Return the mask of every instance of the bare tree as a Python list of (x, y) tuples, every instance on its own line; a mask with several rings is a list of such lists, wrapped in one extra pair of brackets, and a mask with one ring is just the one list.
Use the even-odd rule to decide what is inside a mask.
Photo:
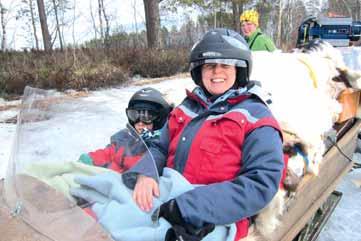
[(99, 24), (101, 39), (104, 40), (104, 30), (103, 26), (102, 13), (102, 9), (103, 3), (102, 5), (102, 0), (98, 0), (98, 12)]
[(159, 2), (162, 0), (143, 0), (145, 12), (146, 24), (147, 36), (148, 48), (159, 48), (160, 46), (160, 23), (159, 6)]
[(301, 23), (304, 19), (305, 13), (306, 11), (303, 0), (287, 0), (287, 4), (286, 2), (284, 8), (284, 13), (282, 27), (282, 44), (280, 47), (285, 50), (293, 49), (296, 45), (297, 38), (298, 34), (298, 29)]
[(361, 2), (360, 0), (356, 0), (355, 6), (354, 11), (355, 9), (355, 14), (353, 16), (354, 20), (356, 20), (360, 21), (361, 19)]
[(55, 18), (56, 22), (56, 30), (59, 41), (60, 49), (63, 50), (63, 41), (61, 32), (60, 28), (60, 24), (58, 14), (58, 6), (56, 0), (52, 0), (54, 13)]
[[(104, 0), (98, 0), (98, 10), (99, 28), (102, 42), (108, 47), (109, 47), (110, 29), (110, 22), (108, 14), (107, 14), (105, 9)], [(103, 19), (105, 22), (105, 26), (104, 28)], [(92, 18), (94, 18), (92, 14), (91, 12)], [(95, 23), (94, 24), (95, 26)]]
[(132, 3), (133, 12), (134, 22), (135, 33), (136, 33), (134, 40), (134, 46), (136, 49), (137, 45), (138, 39), (137, 41), (138, 36), (138, 32), (137, 17), (137, 13), (136, 0), (133, 0)]
[(52, 48), (51, 43), (51, 38), (49, 32), (45, 10), (44, 0), (37, 0), (38, 9), (40, 22), (42, 31), (44, 48), (45, 51), (51, 51)]
[[(76, 14), (77, 6), (76, 4), (77, 0), (74, 0), (73, 3), (73, 9), (72, 26), (72, 33), (73, 45), (76, 46), (75, 30)], [(73, 64), (74, 68), (77, 68), (78, 62), (77, 56), (76, 53), (76, 49), (75, 46), (72, 50)], [(67, 51), (64, 52), (67, 53)]]
[(97, 32), (98, 32), (97, 30), (95, 18), (93, 13), (92, 0), (89, 0), (89, 2), (90, 14), (93, 26), (94, 32), (94, 37), (96, 41), (97, 39)]
[(33, 0), (29, 0), (28, 3), (29, 9), (31, 20), (32, 27), (33, 33), (35, 44), (36, 49), (39, 50), (39, 42), (37, 34), (36, 22), (35, 17), (34, 8), (34, 4)]
[(240, 26), (240, 14), (243, 10), (243, 2), (239, 0), (232, 0), (232, 4), (233, 20), (233, 27), (235, 31), (239, 33), (241, 31)]
[(6, 9), (3, 5), (1, 1), (1, 0), (0, 1), (0, 20), (2, 32), (1, 30), (2, 37), (1, 42), (1, 50), (3, 50), (4, 51), (6, 47), (6, 27), (5, 18), (4, 16), (7, 10)]
[(217, 26), (217, 8), (216, 4), (213, 4), (213, 27), (216, 28)]
[(108, 15), (106, 13), (104, 4), (104, 0), (99, 0), (101, 3), (101, 8), (102, 12), (105, 22), (105, 37), (104, 35), (105, 39), (104, 40), (106, 47), (109, 47), (110, 30), (110, 26), (109, 19)]
[(283, 0), (279, 0), (278, 5), (278, 15), (277, 32), (277, 45), (280, 46), (281, 46), (282, 27), (282, 22), (283, 6)]
[(71, 24), (71, 18), (66, 16), (67, 11), (70, 15), (70, 12), (74, 7), (70, 0), (59, 0), (59, 5), (58, 10), (59, 8), (60, 28), (60, 33), (62, 40), (63, 45), (65, 48), (66, 44), (66, 43), (64, 35), (64, 29)]

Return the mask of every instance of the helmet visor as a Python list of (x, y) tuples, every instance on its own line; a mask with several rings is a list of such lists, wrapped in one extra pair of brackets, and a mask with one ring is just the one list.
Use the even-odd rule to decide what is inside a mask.
[(140, 122), (140, 121), (146, 124), (151, 124), (159, 117), (159, 113), (151, 110), (147, 110), (131, 109), (126, 109), (126, 112), (128, 119), (135, 123)]
[(202, 65), (210, 63), (217, 64), (221, 64), (233, 66), (238, 67), (247, 68), (247, 62), (243, 60), (237, 59), (204, 59), (202, 60), (196, 61), (191, 63), (190, 66), (190, 71)]

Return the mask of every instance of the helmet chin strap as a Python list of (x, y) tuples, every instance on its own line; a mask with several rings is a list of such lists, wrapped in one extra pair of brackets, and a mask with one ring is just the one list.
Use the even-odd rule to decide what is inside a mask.
[(237, 68), (236, 76), (236, 80), (234, 85), (233, 85), (232, 89), (237, 89), (245, 87), (249, 82), (248, 71), (248, 69), (242, 68)]

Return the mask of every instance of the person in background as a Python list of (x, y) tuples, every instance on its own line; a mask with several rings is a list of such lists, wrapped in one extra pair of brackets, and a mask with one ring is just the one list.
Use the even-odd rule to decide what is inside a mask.
[(257, 11), (253, 10), (245, 10), (240, 17), (241, 26), (241, 30), (248, 44), (250, 49), (253, 51), (267, 51), (272, 52), (276, 49), (275, 45), (271, 39), (269, 37), (262, 33), (259, 27), (259, 15)]
[(252, 67), (251, 51), (242, 36), (232, 30), (224, 29), (215, 29), (206, 33), (198, 43), (192, 48), (190, 58), (190, 70), (192, 78), (197, 86), (192, 92), (187, 91), (187, 96), (180, 105), (173, 109), (159, 139), (154, 144), (138, 163), (122, 175), (124, 184), (130, 188), (134, 188), (133, 198), (139, 207), (146, 212), (152, 210), (153, 196), (159, 196), (160, 192), (151, 156), (153, 156), (160, 176), (164, 167), (173, 168), (184, 176), (190, 183), (200, 186), (162, 204), (159, 209), (159, 216), (164, 218), (173, 226), (167, 232), (165, 241), (186, 240), (198, 241), (214, 229), (215, 225), (236, 224), (237, 230), (235, 241), (247, 236), (250, 218), (255, 215), (269, 203), (278, 190), (283, 170), (282, 136), (279, 125), (266, 105), (270, 100), (260, 87), (249, 80)]
[(126, 113), (128, 120), (131, 127), (123, 129), (111, 136), (110, 143), (104, 149), (100, 149), (92, 152), (82, 154), (79, 159), (79, 161), (86, 164), (108, 168), (121, 173), (127, 170), (131, 167), (138, 161), (145, 150), (141, 148), (136, 148), (134, 141), (138, 139), (133, 136), (132, 129), (136, 131), (143, 139), (147, 144), (151, 139), (159, 137), (159, 131), (163, 126), (166, 121), (168, 115), (172, 108), (162, 96), (162, 94), (156, 89), (148, 87), (137, 91), (130, 99)]

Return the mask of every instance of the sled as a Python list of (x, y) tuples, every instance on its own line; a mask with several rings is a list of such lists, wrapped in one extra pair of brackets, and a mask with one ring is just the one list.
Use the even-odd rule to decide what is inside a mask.
[[(324, 156), (318, 176), (307, 175), (303, 178), (294, 195), (286, 201), (287, 210), (281, 218), (281, 224), (267, 241), (310, 241), (315, 240), (325, 222), (341, 197), (342, 195), (332, 194), (337, 185), (352, 167), (353, 163), (347, 159), (344, 155), (351, 157), (356, 148), (358, 131), (361, 127), (361, 120), (354, 117), (336, 125), (338, 131), (337, 136), (337, 146), (333, 145)], [(26, 175), (21, 174), (13, 176), (21, 188), (13, 189), (17, 191), (29, 190), (21, 193), (23, 200), (30, 200), (33, 205), (50, 214), (62, 213), (48, 223), (44, 220), (39, 220), (35, 226), (29, 224), (28, 220), (20, 215), (21, 211), (17, 209), (17, 202), (9, 202), (14, 204), (11, 208), (3, 197), (4, 181), (0, 179), (0, 226), (1, 240), (12, 241), (49, 241), (56, 240), (77, 241), (81, 240), (90, 241), (111, 241), (112, 239), (100, 225), (80, 208), (72, 203), (63, 195), (43, 182)], [(50, 104), (65, 100), (57, 99), (50, 103), (47, 98), (45, 109), (49, 109)], [(40, 225), (52, 227), (46, 230), (37, 229)], [(33, 119), (23, 119), (24, 123), (32, 123)], [(326, 210), (318, 216), (320, 208)], [(312, 220), (316, 220), (316, 225), (312, 225)]]
[[(80, 207), (73, 205), (65, 196), (46, 184), (30, 176), (24, 175), (19, 175), (18, 178), (20, 183), (27, 186), (29, 192), (25, 194), (27, 200), (31, 200), (37, 206), (51, 213), (65, 208), (69, 208), (69, 212), (64, 215), (60, 215), (51, 223), (45, 223), (42, 225), (48, 225), (54, 227), (50, 230), (52, 237), (60, 237), (60, 240), (76, 240), (77, 235), (72, 234), (81, 234), (81, 241), (112, 241), (111, 237), (107, 234), (97, 222), (83, 211)], [(22, 216), (17, 214), (17, 210), (10, 209), (6, 203), (3, 196), (0, 196), (0, 220), (1, 240), (12, 241), (53, 241), (54, 239), (47, 236), (46, 234), (38, 232), (38, 230), (27, 223), (27, 220), (23, 219)], [(3, 193), (4, 182), (3, 179), (0, 183), (0, 193)], [(40, 199), (36, 197), (39, 192), (44, 197)]]
[[(326, 153), (321, 164), (319, 175), (315, 176), (310, 174), (306, 174), (299, 184), (294, 196), (290, 197), (286, 202), (286, 210), (280, 219), (281, 223), (269, 241), (295, 241), (304, 240), (310, 241), (316, 239), (324, 224), (335, 207), (339, 199), (341, 198), (341, 194), (333, 194), (337, 196), (336, 198), (331, 195), (343, 177), (349, 172), (354, 163), (344, 156), (345, 155), (351, 158), (356, 148), (358, 133), (361, 127), (361, 120), (354, 118), (336, 126), (338, 130), (337, 139), (337, 146), (333, 145)], [(310, 229), (310, 223), (312, 223), (312, 218), (317, 215), (317, 211), (328, 201), (330, 205), (324, 212), (324, 216), (319, 225), (313, 225), (313, 230), (303, 231), (313, 233), (307, 237), (299, 238), (303, 229)]]
[[(336, 146), (332, 146), (325, 155), (318, 176), (306, 175), (301, 182), (297, 189), (294, 196), (288, 199), (286, 204), (287, 210), (281, 218), (281, 224), (270, 239), (272, 241), (304, 241), (306, 240), (311, 241), (316, 239), (326, 221), (337, 204), (342, 194), (334, 191), (337, 185), (352, 167), (353, 163), (340, 153)], [(14, 211), (9, 209), (1, 196), (0, 199), (0, 224), (2, 235), (8, 241), (52, 241), (47, 236), (36, 231), (24, 222)], [(61, 235), (65, 232), (78, 232), (85, 226), (87, 231), (82, 237), (82, 240), (89, 241), (112, 241), (111, 237), (88, 215), (80, 207), (74, 206), (68, 214), (69, 218), (65, 219), (72, 222), (63, 222), (58, 219), (57, 229), (53, 230)], [(36, 190), (43, 193), (43, 198), (36, 201), (37, 205), (41, 205), (50, 211), (71, 204), (66, 198), (52, 188), (34, 178), (24, 175), (20, 175), (23, 184), (29, 186), (28, 190)], [(355, 119), (351, 119), (339, 127), (337, 145), (347, 157), (352, 155), (356, 147), (356, 141), (358, 132), (361, 127), (361, 120)], [(3, 181), (0, 181), (0, 193), (2, 193)], [(32, 198), (32, 193), (28, 192), (28, 198)], [(87, 228), (92, 225), (91, 229)]]
[[(0, 181), (0, 240), (13, 241), (107, 241), (113, 240), (108, 232), (101, 225), (104, 210), (113, 203), (111, 193), (105, 192), (97, 195), (97, 200), (101, 200), (102, 207), (95, 211), (90, 208), (96, 201), (77, 198), (71, 195), (70, 189), (80, 187), (74, 180), (77, 176), (85, 175), (90, 176), (105, 172), (107, 169), (85, 164), (72, 159), (68, 161), (64, 160), (61, 154), (61, 149), (71, 150), (71, 146), (79, 143), (89, 145), (100, 130), (95, 127), (83, 130), (83, 125), (89, 121), (88, 117), (106, 110), (99, 106), (94, 110), (94, 103), (84, 100), (79, 100), (51, 91), (26, 87), (23, 96), (17, 120), (16, 136), (8, 166), (6, 178)], [(127, 125), (128, 142), (123, 151), (134, 156), (148, 151), (145, 142), (131, 125)], [(57, 141), (81, 131), (80, 135), (92, 137), (80, 140), (69, 138), (58, 146)], [(69, 134), (69, 129), (74, 130)], [(72, 117), (76, 112), (76, 118)]]

